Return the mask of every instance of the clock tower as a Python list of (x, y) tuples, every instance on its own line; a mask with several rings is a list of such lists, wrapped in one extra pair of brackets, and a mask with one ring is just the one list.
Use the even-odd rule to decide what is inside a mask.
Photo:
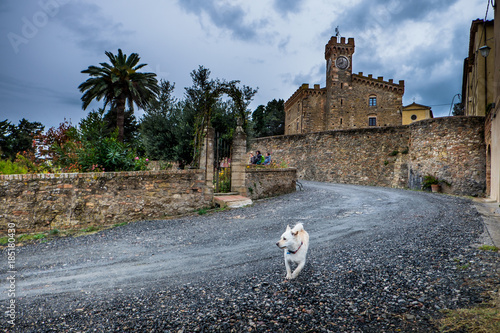
[(341, 36), (340, 43), (338, 37), (333, 36), (325, 47), (326, 71), (326, 87), (325, 126), (326, 129), (337, 129), (349, 127), (352, 120), (352, 115), (350, 114), (349, 97), (352, 90), (352, 56), (355, 49), (354, 38), (348, 38), (347, 44), (345, 38)]

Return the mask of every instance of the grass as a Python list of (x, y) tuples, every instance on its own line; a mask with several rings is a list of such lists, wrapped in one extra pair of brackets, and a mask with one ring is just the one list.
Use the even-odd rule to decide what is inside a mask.
[(439, 321), (439, 328), (440, 332), (458, 332), (481, 333), (491, 333), (500, 332), (500, 295), (497, 291), (493, 296), (491, 301), (479, 305), (472, 308), (465, 309), (447, 310), (443, 311), (445, 317)]
[(47, 236), (47, 235), (43, 233), (39, 233), (37, 234), (24, 234), (20, 235), (17, 239), (17, 242), (24, 242), (37, 240), (46, 238)]
[(495, 246), (491, 245), (483, 245), (479, 247), (480, 250), (487, 251), (498, 252), (499, 250), (499, 248)]
[(207, 213), (207, 209), (205, 208), (201, 208), (197, 210), (197, 213), (200, 215), (205, 215)]
[(85, 233), (92, 233), (100, 230), (99, 227), (93, 226), (88, 227), (81, 230)]
[[(436, 321), (437, 326), (440, 332), (457, 332), (480, 333), (493, 333), (500, 332), (500, 293), (498, 289), (497, 279), (493, 279), (486, 282), (486, 287), (487, 291), (482, 294), (488, 300), (472, 307), (466, 308), (442, 311), (444, 317)], [(481, 245), (478, 249), (484, 251), (499, 252), (498, 247), (490, 245)], [(470, 266), (468, 264), (460, 265), (460, 259), (456, 258), (455, 261), (459, 269), (466, 269)]]

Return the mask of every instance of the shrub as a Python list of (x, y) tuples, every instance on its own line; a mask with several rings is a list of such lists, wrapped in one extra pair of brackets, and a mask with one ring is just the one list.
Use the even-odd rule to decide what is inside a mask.
[(24, 174), (28, 173), (28, 168), (25, 166), (21, 164), (14, 162), (9, 161), (11, 160), (0, 160), (0, 174)]
[(134, 160), (134, 170), (137, 171), (143, 171), (148, 170), (149, 159), (148, 159), (144, 157), (138, 157), (136, 156)]
[(134, 162), (135, 154), (128, 146), (117, 139), (118, 132), (116, 130), (111, 137), (107, 137), (98, 142), (84, 141), (82, 147), (78, 152), (78, 161), (81, 166), (83, 171), (93, 172), (100, 171), (129, 171), (134, 170), (135, 166)]

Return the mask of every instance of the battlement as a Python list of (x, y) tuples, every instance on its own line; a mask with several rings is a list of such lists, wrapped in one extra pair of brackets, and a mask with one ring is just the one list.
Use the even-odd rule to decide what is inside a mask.
[(355, 45), (354, 38), (348, 38), (347, 44), (345, 38), (346, 37), (341, 37), (339, 42), (338, 36), (332, 36), (328, 42), (325, 47), (325, 59), (329, 59), (333, 56), (342, 55), (352, 55), (355, 49)]
[(285, 103), (285, 110), (295, 103), (296, 100), (304, 98), (307, 95), (326, 94), (326, 88), (320, 88), (320, 84), (314, 84), (313, 88), (309, 88), (309, 84), (305, 83), (304, 82)]
[(352, 80), (364, 84), (382, 88), (389, 90), (396, 91), (402, 94), (404, 93), (404, 80), (399, 80), (399, 83), (394, 83), (393, 79), (389, 79), (388, 81), (384, 81), (383, 76), (381, 76), (374, 78), (372, 74), (368, 74), (368, 76), (363, 76), (363, 72), (359, 72), (358, 74), (352, 74)]

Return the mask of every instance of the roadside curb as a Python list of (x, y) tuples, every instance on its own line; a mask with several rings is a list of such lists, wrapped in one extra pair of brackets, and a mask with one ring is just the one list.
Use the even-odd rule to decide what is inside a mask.
[(488, 245), (492, 245), (500, 248), (500, 203), (488, 198), (474, 198), (473, 201), (475, 206), (477, 210), (481, 215), (483, 219), (485, 226), (485, 233), (483, 241)]

